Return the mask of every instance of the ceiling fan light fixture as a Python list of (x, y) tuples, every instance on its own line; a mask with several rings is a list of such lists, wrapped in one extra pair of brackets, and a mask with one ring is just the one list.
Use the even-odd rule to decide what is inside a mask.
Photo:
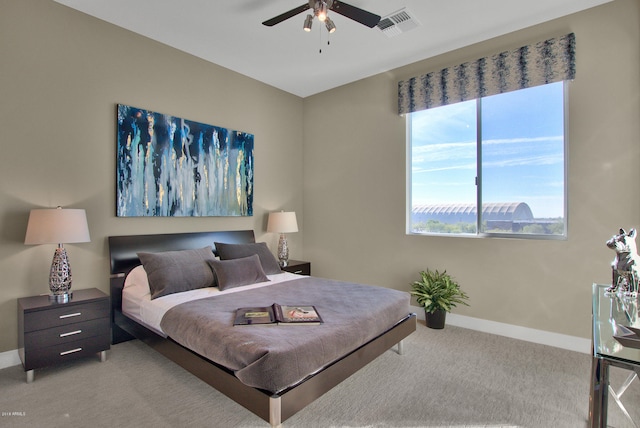
[(325, 21), (325, 25), (327, 29), (327, 30), (330, 34), (334, 32), (335, 32), (336, 28), (335, 24), (333, 22), (330, 18), (327, 17)]
[(303, 29), (305, 30), (303, 31), (309, 32), (311, 31), (313, 20), (313, 16), (310, 14), (309, 13), (305, 19)]

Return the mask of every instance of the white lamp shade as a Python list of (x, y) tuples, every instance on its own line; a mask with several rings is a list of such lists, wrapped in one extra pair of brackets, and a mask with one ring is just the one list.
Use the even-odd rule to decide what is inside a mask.
[(52, 244), (73, 243), (90, 242), (90, 236), (86, 217), (86, 213), (84, 209), (63, 209), (59, 208), (55, 209), (31, 209), (25, 239), (25, 244), (29, 245), (44, 244)]
[(297, 223), (296, 216), (295, 212), (286, 212), (282, 211), (280, 212), (276, 212), (270, 213), (268, 219), (267, 232), (274, 233), (289, 233), (298, 232), (298, 228)]

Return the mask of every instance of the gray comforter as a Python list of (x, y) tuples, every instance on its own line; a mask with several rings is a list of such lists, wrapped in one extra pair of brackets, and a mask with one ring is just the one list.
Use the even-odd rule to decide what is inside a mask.
[[(181, 304), (167, 311), (161, 322), (161, 328), (173, 340), (209, 359), (234, 371), (238, 379), (247, 385), (273, 392), (278, 392), (299, 382), (308, 376), (386, 331), (410, 313), (410, 293), (386, 288), (308, 277), (259, 288), (197, 300)], [(323, 319), (324, 324), (302, 326), (274, 325), (233, 326), (235, 310), (240, 307), (268, 306), (274, 303), (289, 305), (314, 305)]]

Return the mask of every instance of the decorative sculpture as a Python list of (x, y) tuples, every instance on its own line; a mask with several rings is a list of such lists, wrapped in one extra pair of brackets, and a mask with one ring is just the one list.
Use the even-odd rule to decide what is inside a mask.
[(619, 290), (627, 297), (632, 297), (634, 298), (638, 296), (638, 284), (640, 276), (640, 257), (637, 252), (636, 237), (636, 230), (632, 229), (627, 233), (624, 229), (620, 229), (619, 234), (614, 236), (606, 242), (607, 247), (616, 251), (616, 256), (612, 263), (612, 284), (606, 291), (610, 293), (614, 293)]

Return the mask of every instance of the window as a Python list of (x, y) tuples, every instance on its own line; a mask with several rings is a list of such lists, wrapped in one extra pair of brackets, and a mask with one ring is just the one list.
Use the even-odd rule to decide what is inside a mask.
[(565, 82), (552, 83), (418, 111), (407, 114), (408, 128), (408, 234), (449, 234), (549, 238), (562, 238), (566, 236), (566, 203)]

